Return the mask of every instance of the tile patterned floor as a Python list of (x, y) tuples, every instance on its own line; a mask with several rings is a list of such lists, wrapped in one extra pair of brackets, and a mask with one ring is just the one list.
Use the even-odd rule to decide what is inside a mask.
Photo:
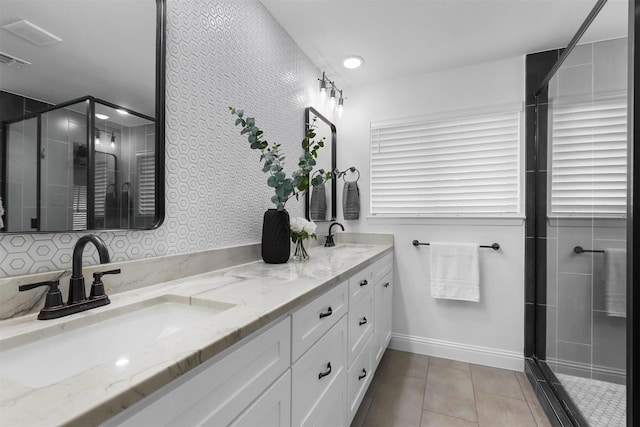
[(388, 349), (383, 357), (371, 384), (352, 423), (351, 427), (516, 427), (545, 427), (550, 425), (528, 381), (523, 373), (471, 364)]
[(597, 427), (626, 427), (626, 387), (622, 385), (591, 379), (561, 374), (556, 375), (590, 426)]

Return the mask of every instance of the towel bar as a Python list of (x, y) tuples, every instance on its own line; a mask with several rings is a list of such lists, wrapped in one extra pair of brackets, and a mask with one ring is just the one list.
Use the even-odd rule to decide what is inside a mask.
[[(500, 245), (498, 243), (494, 243), (491, 245), (481, 245), (478, 247), (483, 248), (490, 248), (494, 250), (498, 250), (500, 249)], [(424, 245), (430, 245), (430, 243), (424, 243), (420, 242), (417, 240), (413, 240), (412, 244), (415, 246)]]
[(585, 249), (581, 246), (576, 246), (573, 248), (573, 252), (577, 254), (581, 254), (586, 252), (589, 253), (603, 253), (606, 251), (602, 250), (593, 250)]

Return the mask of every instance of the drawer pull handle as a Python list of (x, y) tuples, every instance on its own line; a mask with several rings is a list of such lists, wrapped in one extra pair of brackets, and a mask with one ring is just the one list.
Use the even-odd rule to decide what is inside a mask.
[(387, 288), (389, 287), (390, 283), (388, 282), (384, 284), (384, 287)]
[(363, 368), (362, 373), (362, 374), (358, 376), (358, 379), (361, 380), (365, 378), (367, 374), (366, 369)]
[(360, 284), (361, 287), (364, 286), (368, 285), (368, 281), (365, 279), (361, 281)]
[(332, 369), (330, 362), (327, 365), (327, 370), (324, 372), (320, 372), (318, 375), (318, 379), (322, 379), (323, 377), (327, 376), (331, 373)]
[(366, 317), (362, 317), (364, 318), (360, 321), (359, 322), (359, 326), (361, 326), (367, 323), (367, 321)]
[(327, 317), (333, 314), (332, 309), (329, 305), (327, 312), (324, 312), (319, 314), (319, 318), (321, 319), (325, 317)]

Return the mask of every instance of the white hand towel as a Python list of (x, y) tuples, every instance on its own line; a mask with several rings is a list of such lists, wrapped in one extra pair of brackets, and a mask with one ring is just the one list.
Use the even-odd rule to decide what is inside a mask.
[(460, 300), (479, 302), (480, 297), (479, 286), (479, 259), (478, 255), (479, 245), (471, 243), (443, 243), (431, 242), (430, 247), (430, 284), (432, 297), (436, 298)]
[(605, 281), (606, 311), (608, 316), (622, 317), (626, 317), (626, 249), (605, 249), (604, 255), (605, 259)]

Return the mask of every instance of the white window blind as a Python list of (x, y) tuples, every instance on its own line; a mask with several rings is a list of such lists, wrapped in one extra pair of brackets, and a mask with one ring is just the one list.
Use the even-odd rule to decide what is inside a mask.
[(520, 111), (514, 109), (504, 112), (390, 125), (371, 125), (371, 213), (375, 215), (382, 214), (417, 216), (486, 216), (519, 215), (520, 208)]
[(608, 100), (553, 106), (551, 129), (551, 201), (550, 206), (552, 215), (582, 215), (618, 216), (626, 214), (627, 196), (626, 192), (627, 174), (627, 105), (626, 96)]
[(73, 204), (72, 230), (87, 230), (87, 186), (74, 185), (73, 188), (74, 193), (73, 196), (74, 201)]
[(103, 219), (105, 216), (105, 202), (108, 182), (107, 175), (107, 164), (106, 155), (100, 153), (100, 156), (96, 155), (95, 160), (95, 172), (94, 195), (94, 217)]
[(138, 213), (142, 215), (155, 215), (155, 152), (144, 152), (142, 153), (137, 153), (138, 203)]

